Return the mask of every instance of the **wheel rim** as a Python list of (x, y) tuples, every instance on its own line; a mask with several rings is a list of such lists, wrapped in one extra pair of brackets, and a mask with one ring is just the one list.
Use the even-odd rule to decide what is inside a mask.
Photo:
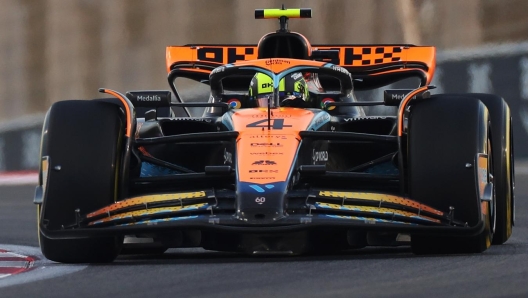
[(490, 225), (490, 231), (491, 237), (495, 233), (496, 223), (496, 190), (494, 186), (494, 180), (493, 182), (494, 176), (493, 155), (491, 143), (491, 140), (488, 136), (488, 143), (487, 147), (488, 153), (488, 183), (492, 183), (492, 195), (491, 200), (488, 204), (489, 215)]

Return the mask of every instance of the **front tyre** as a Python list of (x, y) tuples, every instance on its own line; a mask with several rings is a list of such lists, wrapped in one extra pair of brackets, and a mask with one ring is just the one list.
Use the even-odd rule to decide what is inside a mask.
[(490, 94), (464, 94), (465, 97), (476, 98), (483, 102), (488, 109), (491, 123), (491, 133), (493, 141), (494, 163), (495, 172), (494, 175), (494, 185), (496, 192), (497, 221), (493, 238), (493, 244), (502, 244), (506, 242), (512, 234), (512, 230), (514, 215), (514, 193), (513, 186), (514, 182), (513, 167), (514, 160), (513, 155), (513, 138), (510, 109), (505, 100), (498, 96)]
[[(445, 211), (453, 207), (455, 219), (465, 222), (471, 227), (483, 224), (484, 228), (477, 235), (469, 237), (441, 236), (422, 234), (411, 234), (412, 251), (417, 254), (442, 253), (479, 253), (485, 251), (491, 244), (493, 233), (494, 213), (493, 202), (482, 201), (478, 191), (477, 161), (480, 154), (487, 154), (491, 156), (492, 141), (489, 131), (490, 120), (487, 108), (478, 99), (440, 94), (414, 104), (411, 108), (408, 133), (409, 192), (412, 199)], [(492, 159), (487, 159), (486, 173), (493, 174)], [(491, 183), (491, 176), (487, 175), (487, 184)]]
[(55, 239), (47, 236), (39, 227), (44, 227), (49, 231), (60, 230), (76, 222), (75, 209), (79, 209), (81, 214), (86, 214), (113, 203), (117, 193), (117, 176), (120, 159), (120, 141), (123, 137), (124, 130), (118, 106), (113, 104), (94, 101), (58, 101), (49, 110), (45, 123), (41, 148), (41, 156), (48, 156), (49, 167), (42, 204), (38, 206), (39, 240), (42, 252), (46, 258), (56, 262), (77, 263), (110, 262), (116, 258), (122, 246), (122, 237), (111, 237)]

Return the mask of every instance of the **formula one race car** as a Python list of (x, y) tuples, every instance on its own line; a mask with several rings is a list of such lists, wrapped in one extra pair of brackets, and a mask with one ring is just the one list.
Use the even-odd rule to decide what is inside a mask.
[[(287, 30), (288, 18), (311, 17), (311, 9), (256, 9), (255, 18), (279, 18), (280, 29), (262, 37), (256, 46), (220, 45), (171, 46), (167, 48), (168, 78), (172, 91), (129, 91), (126, 95), (107, 89), (99, 90), (114, 97), (84, 101), (61, 101), (52, 105), (44, 122), (41, 155), (40, 180), (35, 197), (39, 212), (39, 238), (42, 251), (47, 258), (60, 262), (111, 262), (120, 253), (163, 253), (167, 248), (191, 247), (256, 254), (293, 254), (342, 250), (372, 246), (410, 245), (415, 253), (477, 253), (485, 251), (492, 244), (502, 244), (510, 238), (514, 217), (513, 141), (509, 106), (501, 97), (488, 94), (431, 94), (431, 82), (435, 68), (435, 47), (403, 45), (311, 45), (303, 35)], [(415, 89), (386, 89), (379, 101), (357, 100), (357, 93), (414, 78)], [(184, 79), (208, 88), (209, 94), (185, 97), (175, 82)], [(393, 106), (395, 115), (373, 115), (366, 107)], [(205, 110), (198, 118), (191, 114), (197, 109)], [(184, 111), (185, 117), (175, 117), (175, 110)]]

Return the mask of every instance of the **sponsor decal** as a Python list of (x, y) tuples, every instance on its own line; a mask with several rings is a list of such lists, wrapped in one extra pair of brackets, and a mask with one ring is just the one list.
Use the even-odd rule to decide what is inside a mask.
[[(321, 102), (321, 108), (325, 108), (327, 103), (331, 103), (335, 102), (335, 100), (331, 98), (324, 98)], [(329, 106), (327, 110), (333, 110), (337, 107), (334, 106), (331, 106), (330, 108)]]
[(237, 61), (242, 61), (251, 60), (255, 54), (254, 47), (225, 47), (227, 48), (219, 47), (201, 47), (197, 49), (197, 61), (203, 61), (214, 62), (224, 64), (233, 63)]
[(287, 60), (279, 59), (270, 59), (266, 61), (266, 65), (285, 64), (291, 64), (291, 62)]
[(264, 197), (256, 197), (255, 202), (261, 205), (266, 201), (266, 198)]
[(254, 170), (249, 170), (249, 173), (278, 173), (278, 170), (258, 170), (252, 169)]
[(375, 64), (396, 62), (401, 60), (402, 53), (403, 49), (399, 46), (380, 46), (376, 47), (340, 47), (339, 50), (344, 52), (343, 58), (344, 62), (340, 59), (336, 59), (335, 64), (346, 65), (353, 65), (358, 66)]
[(260, 142), (262, 143), (251, 143), (250, 145), (253, 147), (280, 147), (284, 146), (280, 143), (264, 142)]
[(274, 180), (277, 178), (275, 177), (250, 177), (250, 180)]
[[(283, 114), (271, 113), (271, 118), (290, 118), (293, 117), (289, 114)], [(258, 115), (253, 115), (250, 117), (255, 118), (268, 118), (268, 115), (266, 114), (256, 114)]]
[(298, 78), (302, 77), (302, 73), (298, 72), (297, 73), (293, 73), (291, 76), (292, 79), (295, 80), (300, 79)]
[(150, 102), (161, 102), (161, 97), (157, 95), (138, 95), (137, 97), (137, 101)]
[(283, 155), (283, 152), (250, 152), (250, 155)]
[(342, 67), (335, 65), (334, 64), (331, 68), (332, 70), (340, 72), (345, 74), (350, 75), (350, 74), (347, 70)]
[(317, 162), (324, 162), (328, 161), (328, 151), (315, 151), (315, 149), (313, 149), (312, 158), (312, 160), (314, 164)]
[(252, 165), (276, 165), (276, 162), (269, 160), (260, 160), (253, 162)]
[(326, 113), (322, 114), (324, 115), (318, 114), (322, 116), (320, 116), (316, 118), (312, 125), (316, 127), (318, 127), (327, 122), (330, 120), (330, 115)]
[(346, 118), (343, 120), (346, 122), (358, 121), (365, 120), (376, 120), (387, 119), (387, 117), (381, 116), (373, 116), (371, 117), (364, 117)]
[(241, 102), (237, 99), (231, 99), (227, 101), (227, 103), (231, 108), (236, 109), (240, 109), (241, 107)]
[[(345, 65), (358, 65), (356, 66), (384, 63), (396, 62), (401, 60), (403, 49), (398, 46), (381, 46), (376, 47), (340, 47), (334, 48), (344, 53), (343, 55), (344, 61), (334, 61)], [(231, 63), (238, 61), (245, 61), (257, 58), (256, 55), (255, 47), (245, 47), (241, 46), (235, 47), (211, 47), (207, 46), (198, 48), (196, 52), (198, 61), (206, 61), (224, 64)], [(270, 59), (266, 61), (267, 65), (287, 63), (290, 64), (290, 61), (279, 59)]]
[(200, 118), (182, 117), (179, 117), (171, 119), (171, 121), (195, 121), (204, 122), (208, 122), (208, 123), (212, 121), (211, 119), (207, 118)]
[(272, 184), (261, 185), (251, 184), (249, 187), (260, 193), (264, 193), (266, 190), (267, 189), (273, 189), (274, 187), (274, 185)]
[[(401, 100), (408, 94), (392, 94), (391, 97), (392, 100)], [(412, 100), (416, 99), (416, 95), (411, 98)]]
[(222, 67), (218, 67), (214, 69), (211, 73), (212, 74), (220, 73), (221, 72), (225, 71), (225, 66), (220, 66)]
[(224, 147), (224, 155), (223, 153), (224, 160), (224, 164), (232, 164), (232, 153), (227, 151), (226, 147), (225, 149)]
[(287, 139), (287, 136), (285, 135), (252, 135), (248, 137), (251, 138), (259, 138), (257, 139), (266, 138), (283, 139)]

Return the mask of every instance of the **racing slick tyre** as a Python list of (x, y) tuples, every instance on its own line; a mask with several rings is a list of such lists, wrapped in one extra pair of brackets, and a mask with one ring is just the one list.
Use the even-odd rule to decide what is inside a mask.
[(48, 156), (49, 169), (44, 187), (45, 191), (42, 204), (38, 206), (39, 242), (43, 255), (53, 261), (68, 263), (92, 263), (113, 261), (118, 255), (122, 245), (122, 237), (71, 238), (63, 239), (50, 238), (41, 230), (40, 225), (50, 231), (60, 230), (66, 227), (76, 224), (76, 209), (81, 214), (86, 214), (115, 202), (117, 176), (120, 154), (120, 141), (123, 137), (124, 130), (119, 111), (119, 107), (113, 104), (95, 101), (70, 100), (58, 102), (52, 105), (45, 120), (41, 150), (41, 156)]
[(493, 173), (491, 133), (489, 133), (489, 118), (488, 111), (484, 104), (476, 98), (448, 95), (435, 95), (412, 106), (409, 117), (408, 132), (408, 153), (409, 192), (412, 199), (446, 212), (453, 208), (453, 219), (466, 223), (471, 228), (483, 223), (483, 229), (475, 236), (451, 236), (424, 234), (411, 234), (411, 250), (417, 254), (440, 253), (479, 253), (485, 251), (491, 244), (495, 220), (494, 195), (491, 196), (491, 202), (480, 200), (477, 184), (477, 154), (489, 154), (487, 161), (487, 183), (491, 182)]
[(488, 109), (491, 123), (491, 133), (493, 141), (494, 163), (494, 187), (496, 191), (496, 208), (496, 225), (493, 237), (493, 244), (503, 244), (508, 240), (512, 233), (512, 227), (514, 223), (514, 167), (513, 144), (513, 134), (512, 130), (510, 109), (506, 102), (501, 97), (490, 94), (464, 94), (465, 97), (476, 98), (483, 102)]

